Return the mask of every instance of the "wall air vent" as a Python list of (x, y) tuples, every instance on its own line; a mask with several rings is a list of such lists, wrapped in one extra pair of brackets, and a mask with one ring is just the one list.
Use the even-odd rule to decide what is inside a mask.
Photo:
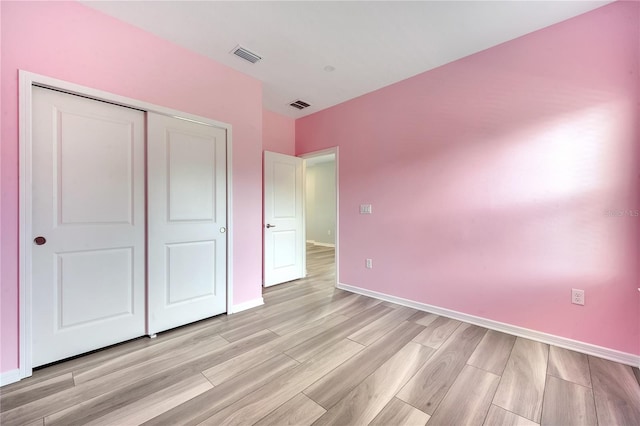
[(249, 62), (254, 63), (255, 63), (262, 59), (262, 57), (238, 45), (229, 53), (231, 53)]
[(301, 110), (310, 106), (311, 105), (301, 100), (297, 100), (289, 104), (291, 106), (300, 110)]

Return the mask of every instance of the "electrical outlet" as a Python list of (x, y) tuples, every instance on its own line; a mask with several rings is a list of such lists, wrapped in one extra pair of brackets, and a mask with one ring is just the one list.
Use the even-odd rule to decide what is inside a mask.
[(368, 269), (372, 269), (372, 259), (367, 258), (366, 260), (365, 258), (365, 267)]
[(360, 207), (360, 214), (372, 214), (372, 205), (370, 204), (361, 204)]
[(583, 305), (585, 304), (585, 297), (584, 290), (578, 289), (572, 289), (572, 296), (571, 300), (572, 304)]

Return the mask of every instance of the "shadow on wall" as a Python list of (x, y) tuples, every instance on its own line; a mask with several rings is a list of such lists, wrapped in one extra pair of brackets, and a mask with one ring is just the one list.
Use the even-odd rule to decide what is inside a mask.
[[(607, 216), (606, 210), (640, 210), (640, 153), (639, 4), (628, 2), (618, 2), (470, 56), (296, 121), (296, 151), (312, 152), (336, 145), (340, 148), (340, 277), (341, 283), (640, 355), (639, 293), (640, 218)], [(571, 288), (585, 289), (585, 307), (570, 304)], [(373, 215), (358, 215), (358, 204), (372, 203)], [(374, 271), (364, 268), (364, 258), (373, 258)]]
[[(545, 78), (528, 78), (526, 85), (516, 92), (478, 84), (457, 110), (436, 94), (433, 99), (421, 98), (435, 83), (420, 91), (413, 90), (414, 103), (405, 101), (402, 106), (410, 110), (392, 126), (366, 126), (369, 131), (351, 134), (353, 143), (340, 146), (345, 171), (341, 173), (341, 198), (355, 202), (373, 201), (375, 212), (373, 228), (351, 208), (340, 212), (344, 225), (342, 254), (354, 264), (366, 254), (377, 259), (376, 277), (367, 288), (418, 301), (583, 340), (573, 332), (579, 328), (637, 324), (637, 300), (628, 297), (638, 284), (640, 218), (607, 216), (606, 211), (640, 209), (639, 181), (640, 152), (636, 130), (638, 111), (632, 93), (612, 88), (596, 89)], [(575, 308), (569, 304), (571, 287), (585, 289), (592, 310), (572, 311), (570, 315), (557, 314)], [(368, 105), (362, 107), (359, 122), (381, 122), (383, 112)], [(345, 283), (359, 283), (369, 279), (358, 267), (340, 272)], [(469, 87), (462, 83), (463, 88), (448, 94), (459, 102)], [(397, 92), (387, 108), (399, 107)], [(547, 318), (540, 318), (544, 311), (556, 311)], [(626, 351), (638, 350), (628, 343)]]
[[(612, 138), (615, 130), (632, 121), (629, 105), (623, 102), (596, 107), (557, 119), (553, 122), (493, 141), (479, 141), (476, 145), (457, 147), (455, 143), (420, 159), (416, 154), (405, 161), (402, 168), (394, 167), (393, 161), (379, 164), (376, 175), (365, 178), (373, 182), (384, 176), (385, 185), (394, 187), (393, 197), (398, 203), (385, 203), (376, 210), (382, 225), (377, 235), (386, 235), (392, 242), (407, 239), (414, 245), (421, 241), (421, 253), (451, 276), (446, 260), (449, 255), (460, 261), (468, 254), (472, 257), (495, 251), (501, 253), (501, 260), (519, 266), (508, 279), (516, 279), (524, 274), (571, 275), (602, 279), (630, 264), (638, 231), (638, 220), (632, 216), (619, 217), (607, 216), (607, 211), (639, 209), (640, 198), (630, 178), (638, 167), (638, 147), (631, 138)], [(399, 233), (393, 225), (398, 219), (415, 225)], [(540, 257), (546, 258), (543, 271), (539, 269)], [(417, 180), (419, 175), (421, 185), (406, 185)], [(579, 272), (574, 262), (583, 262)]]

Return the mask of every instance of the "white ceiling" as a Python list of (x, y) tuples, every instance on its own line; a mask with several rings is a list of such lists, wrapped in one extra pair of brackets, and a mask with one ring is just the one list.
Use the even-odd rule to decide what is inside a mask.
[[(263, 81), (263, 103), (265, 108), (295, 118), (304, 116), (388, 85), (604, 5), (612, 1), (487, 1), (357, 1), (347, 2), (315, 1), (270, 1), (248, 2), (196, 1), (86, 1), (82, 3), (169, 40)], [(264, 57), (254, 65), (229, 53), (238, 44)], [(299, 111), (287, 105), (298, 98), (310, 103), (311, 107)], [(333, 72), (324, 71), (326, 66), (336, 67)]]

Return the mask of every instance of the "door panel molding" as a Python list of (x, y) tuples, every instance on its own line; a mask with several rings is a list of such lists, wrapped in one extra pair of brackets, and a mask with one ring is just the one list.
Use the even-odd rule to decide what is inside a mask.
[(32, 208), (32, 142), (33, 136), (32, 131), (33, 87), (38, 86), (64, 92), (143, 111), (156, 113), (225, 129), (227, 134), (226, 160), (227, 164), (227, 259), (226, 263), (227, 275), (227, 311), (232, 311), (233, 291), (233, 228), (232, 131), (231, 125), (207, 118), (164, 107), (57, 79), (22, 70), (19, 70), (19, 241), (19, 349), (19, 380), (32, 375), (32, 322), (33, 318), (32, 305), (32, 251), (33, 247)]

